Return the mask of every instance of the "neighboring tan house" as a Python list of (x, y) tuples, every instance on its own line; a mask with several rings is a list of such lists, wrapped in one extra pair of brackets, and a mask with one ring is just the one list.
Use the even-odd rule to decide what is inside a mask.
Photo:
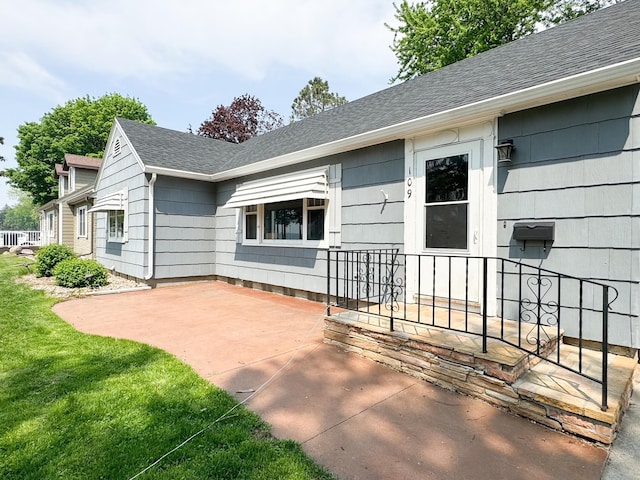
[[(389, 248), (408, 255), (454, 255), (461, 258), (496, 257), (514, 260), (611, 285), (619, 292), (611, 315), (610, 343), (640, 347), (640, 34), (640, 1), (629, 0), (470, 58), (236, 145), (121, 119), (115, 120), (96, 182), (96, 258), (110, 269), (153, 284), (202, 278), (226, 278), (239, 283), (318, 298), (327, 291), (327, 251)], [(411, 303), (436, 276), (434, 269), (409, 264), (403, 299)], [(450, 270), (448, 292), (460, 296), (460, 282), (466, 279), (468, 299), (481, 304), (479, 271), (472, 265), (466, 272)], [(486, 307), (491, 315), (508, 306), (497, 301), (500, 288), (492, 271)], [(515, 147), (509, 161), (499, 161), (497, 146), (511, 144)], [(570, 311), (563, 318), (568, 336), (577, 333)], [(585, 338), (598, 338), (588, 321), (583, 332)], [(538, 242), (522, 229), (522, 223), (540, 234)], [(439, 297), (441, 284), (428, 289)]]
[(65, 154), (63, 164), (55, 164), (55, 176), (58, 180), (58, 198), (47, 203), (40, 208), (41, 216), (41, 237), (43, 246), (54, 243), (68, 245), (80, 256), (93, 256), (94, 250), (94, 227), (93, 216), (87, 212), (93, 204), (93, 192), (96, 176), (101, 163), (102, 159), (70, 154)]

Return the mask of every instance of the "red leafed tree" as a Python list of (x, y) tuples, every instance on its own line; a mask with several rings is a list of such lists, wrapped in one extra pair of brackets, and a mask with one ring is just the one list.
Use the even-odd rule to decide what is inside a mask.
[(234, 143), (241, 143), (254, 136), (268, 132), (284, 125), (282, 118), (277, 112), (267, 110), (256, 97), (246, 94), (235, 98), (229, 106), (220, 105), (212, 112), (212, 116), (201, 124), (197, 131), (198, 135)]

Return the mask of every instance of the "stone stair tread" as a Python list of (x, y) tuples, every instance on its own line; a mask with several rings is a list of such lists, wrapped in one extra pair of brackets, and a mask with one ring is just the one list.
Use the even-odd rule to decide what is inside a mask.
[[(475, 335), (452, 331), (445, 331), (438, 327), (395, 320), (393, 333), (389, 329), (389, 319), (360, 312), (326, 316), (325, 325), (325, 341), (370, 359), (443, 387), (477, 397), (545, 425), (605, 444), (612, 442), (630, 398), (634, 369), (637, 365), (637, 357), (631, 358), (612, 354), (608, 356), (609, 367), (608, 410), (601, 411), (602, 389), (599, 383), (534, 356), (498, 340), (487, 339), (488, 353), (482, 354), (482, 339)], [(580, 351), (577, 346), (553, 342), (540, 351), (549, 352), (552, 359), (557, 360), (559, 348), (561, 362), (577, 365)], [(582, 348), (583, 372), (596, 379), (601, 377), (601, 353)]]

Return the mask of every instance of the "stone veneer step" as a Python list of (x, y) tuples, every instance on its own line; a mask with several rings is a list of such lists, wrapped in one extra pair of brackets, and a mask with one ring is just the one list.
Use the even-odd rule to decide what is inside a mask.
[[(633, 370), (638, 359), (610, 355), (608, 411), (600, 411), (600, 385), (497, 340), (488, 339), (487, 353), (482, 353), (481, 337), (397, 320), (393, 332), (389, 332), (388, 319), (357, 312), (344, 312), (325, 318), (325, 341), (357, 354), (447, 389), (473, 396), (555, 429), (572, 433), (588, 439), (608, 444), (612, 442), (631, 394)], [(591, 369), (597, 352), (582, 351)], [(546, 353), (554, 354), (555, 342), (548, 342)], [(563, 356), (571, 354), (571, 346), (562, 345)]]

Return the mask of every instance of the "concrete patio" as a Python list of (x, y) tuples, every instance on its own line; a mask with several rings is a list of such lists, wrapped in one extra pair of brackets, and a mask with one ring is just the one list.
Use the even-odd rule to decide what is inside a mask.
[(451, 392), (323, 343), (324, 304), (233, 286), (219, 281), (161, 288), (145, 291), (70, 300), (57, 304), (53, 311), (83, 332), (139, 341), (164, 349), (192, 366), (202, 376), (241, 400), (260, 390), (246, 405), (272, 425), (275, 437), (296, 439), (313, 459), (343, 479), (423, 478), (446, 479), (550, 479), (561, 478), (600, 479), (608, 450), (507, 413), (480, 400)]

